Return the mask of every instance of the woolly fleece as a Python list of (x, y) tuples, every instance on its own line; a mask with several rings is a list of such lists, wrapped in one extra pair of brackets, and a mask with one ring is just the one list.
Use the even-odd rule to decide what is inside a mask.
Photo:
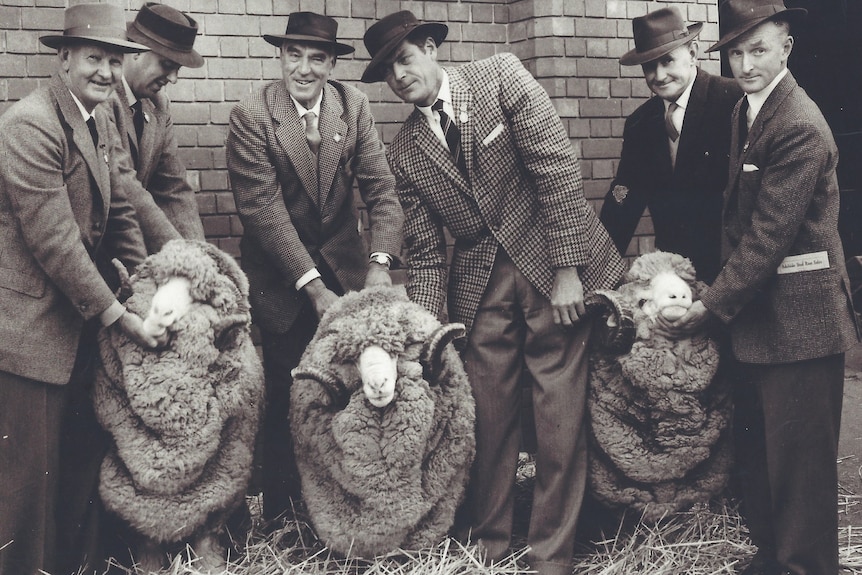
[(206, 242), (173, 239), (158, 253), (146, 258), (130, 281), (133, 292), (125, 307), (144, 318), (157, 288), (176, 275), (189, 279), (193, 301), (190, 310), (169, 329), (173, 333), (167, 347), (157, 351), (144, 350), (128, 339), (117, 327), (103, 329), (98, 338), (101, 360), (93, 393), (98, 421), (112, 436), (114, 444), (102, 464), (99, 491), (105, 507), (126, 521), (138, 532), (158, 542), (177, 542), (204, 531), (218, 529), (228, 514), (243, 500), (250, 478), (255, 437), (262, 405), (263, 371), (251, 340), (247, 280), (233, 258)]
[(692, 504), (707, 501), (719, 493), (726, 484), (732, 457), (729, 438), (730, 400), (726, 382), (716, 377), (719, 357), (718, 343), (708, 334), (703, 333), (679, 340), (670, 340), (652, 331), (653, 320), (641, 309), (649, 297), (649, 281), (660, 272), (674, 272), (690, 285), (695, 301), (703, 286), (695, 281), (695, 271), (689, 260), (677, 254), (653, 252), (636, 259), (616, 293), (621, 307), (630, 311), (635, 323), (635, 339), (628, 354), (612, 355), (600, 349), (592, 350), (590, 360), (590, 389), (588, 400), (590, 419), (590, 489), (597, 499), (614, 508), (633, 508), (642, 513), (646, 520), (656, 520), (664, 514), (689, 508)]
[[(445, 537), (465, 490), (475, 450), (475, 409), (472, 393), (459, 356), (450, 343), (441, 350), (442, 369), (435, 381), (426, 381), (420, 360), (424, 343), (441, 325), (430, 312), (411, 302), (399, 288), (374, 288), (347, 294), (328, 310), (297, 368), (291, 395), (291, 423), (304, 497), (316, 532), (331, 549), (343, 555), (370, 557), (398, 549), (417, 549), (435, 545)], [(368, 345), (378, 345), (391, 354), (398, 354), (395, 400), (384, 408), (375, 408), (366, 400), (355, 361)], [(334, 398), (320, 382), (302, 373), (322, 373), (344, 385), (344, 394)]]

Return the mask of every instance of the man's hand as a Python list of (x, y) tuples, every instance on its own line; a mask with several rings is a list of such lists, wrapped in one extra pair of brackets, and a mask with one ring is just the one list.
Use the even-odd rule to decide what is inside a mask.
[(139, 316), (132, 312), (126, 311), (116, 322), (120, 329), (133, 341), (142, 347), (150, 349), (156, 348), (167, 343), (167, 341), (161, 342), (147, 333), (143, 326), (143, 321)]
[(338, 300), (338, 296), (326, 287), (324, 283), (319, 277), (307, 283), (303, 288), (310, 299), (318, 317), (321, 318), (331, 305)]
[(654, 331), (659, 334), (670, 339), (681, 339), (692, 335), (702, 330), (704, 326), (711, 318), (711, 314), (701, 301), (699, 300), (694, 302), (685, 315), (674, 321), (669, 321), (663, 318), (659, 315), (656, 319)]
[(570, 326), (577, 322), (583, 316), (585, 312), (583, 287), (576, 267), (557, 268), (551, 293), (551, 302), (554, 312), (554, 320), (557, 325)]
[(365, 282), (364, 287), (389, 286), (393, 284), (387, 267), (381, 264), (370, 262), (368, 271)]

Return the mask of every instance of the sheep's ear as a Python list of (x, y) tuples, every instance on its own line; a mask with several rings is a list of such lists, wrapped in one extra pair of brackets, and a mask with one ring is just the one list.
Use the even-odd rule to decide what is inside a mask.
[(117, 273), (119, 281), (119, 286), (114, 296), (120, 301), (123, 302), (129, 298), (133, 293), (129, 272), (123, 263), (118, 258), (113, 258), (111, 262)]
[(294, 380), (303, 379), (309, 379), (317, 382), (322, 386), (329, 396), (331, 400), (331, 406), (338, 410), (342, 410), (348, 405), (350, 397), (350, 393), (341, 380), (332, 373), (312, 366), (312, 367), (295, 368), (291, 371), (291, 375)]
[(420, 362), (423, 368), (423, 378), (432, 385), (437, 383), (442, 367), (442, 354), (447, 344), (457, 339), (465, 337), (466, 333), (466, 328), (464, 324), (459, 323), (443, 324), (430, 334), (423, 347), (420, 357)]
[(616, 292), (608, 290), (596, 290), (585, 297), (584, 303), (588, 317), (593, 319), (595, 339), (603, 351), (617, 355), (626, 353), (630, 350), (635, 338), (635, 330), (632, 312), (624, 304)]
[(217, 323), (213, 325), (214, 339), (214, 346), (221, 351), (235, 348), (240, 344), (249, 318), (243, 314), (233, 314), (220, 319)]

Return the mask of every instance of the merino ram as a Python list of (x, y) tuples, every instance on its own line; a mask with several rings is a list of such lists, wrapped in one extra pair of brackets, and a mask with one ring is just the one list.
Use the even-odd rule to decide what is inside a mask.
[(726, 381), (717, 376), (719, 349), (716, 341), (707, 331), (672, 341), (653, 330), (658, 315), (670, 321), (677, 319), (687, 311), (701, 286), (695, 282), (695, 273), (690, 261), (677, 254), (654, 252), (636, 259), (618, 291), (598, 291), (590, 297), (593, 306), (604, 309), (610, 324), (599, 327), (599, 334), (606, 339), (591, 354), (589, 406), (590, 420), (590, 485), (593, 495), (600, 501), (614, 508), (632, 508), (641, 512), (647, 520), (655, 520), (665, 513), (681, 510), (716, 496), (726, 486), (731, 458), (729, 431), (730, 405)]
[(164, 544), (190, 540), (203, 565), (220, 570), (225, 559), (215, 539), (227, 516), (244, 501), (252, 467), (252, 458), (263, 393), (263, 371), (251, 340), (247, 280), (233, 258), (205, 242), (175, 240), (144, 261), (127, 283), (133, 294), (125, 301), (128, 309), (145, 318), (144, 328), (165, 343), (159, 350), (144, 350), (117, 329), (104, 329), (99, 336), (101, 362), (94, 387), (94, 402), (98, 419), (114, 441), (102, 464), (99, 491), (105, 506), (141, 536), (135, 557), (148, 568), (157, 568), (164, 554), (153, 555)]
[(317, 533), (330, 548), (343, 555), (370, 557), (397, 549), (416, 549), (434, 545), (445, 537), (464, 493), (475, 449), (473, 396), (460, 359), (450, 341), (464, 332), (463, 324), (441, 325), (430, 312), (410, 301), (399, 288), (373, 288), (344, 295), (323, 317), (315, 335), (294, 372), (290, 418), (305, 504)]

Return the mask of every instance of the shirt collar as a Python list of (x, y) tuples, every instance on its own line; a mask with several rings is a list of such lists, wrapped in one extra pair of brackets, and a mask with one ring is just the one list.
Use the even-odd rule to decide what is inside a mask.
[(784, 77), (788, 72), (788, 68), (785, 67), (773, 80), (771, 83), (761, 90), (755, 93), (747, 94), (746, 98), (749, 105), (748, 116), (752, 121), (756, 117), (770, 95), (777, 85)]
[(70, 89), (70, 93), (82, 116), (84, 121), (88, 121), (92, 117), (94, 117), (94, 113), (87, 112), (87, 110), (74, 93)]
[[(436, 100), (438, 99), (443, 100), (444, 103), (448, 103), (450, 108), (452, 108), (451, 90), (448, 75), (445, 70), (442, 70), (443, 76)], [(416, 107), (422, 114), (431, 119), (435, 119), (434, 112), (431, 108), (431, 105), (427, 106), (417, 106)]]
[(306, 108), (301, 104), (291, 95), (290, 98), (296, 108), (299, 117), (301, 118), (308, 112), (313, 112), (319, 119), (323, 93), (323, 89), (318, 96), (314, 105), (310, 108)]
[[(682, 93), (675, 102), (679, 108), (686, 109), (692, 91), (693, 85), (697, 75), (696, 70), (694, 74), (692, 74), (692, 79)], [(665, 110), (667, 110), (671, 102), (664, 100)]]
[(125, 92), (128, 105), (131, 108), (138, 100), (135, 95), (133, 91), (127, 81), (124, 75), (121, 79)]

